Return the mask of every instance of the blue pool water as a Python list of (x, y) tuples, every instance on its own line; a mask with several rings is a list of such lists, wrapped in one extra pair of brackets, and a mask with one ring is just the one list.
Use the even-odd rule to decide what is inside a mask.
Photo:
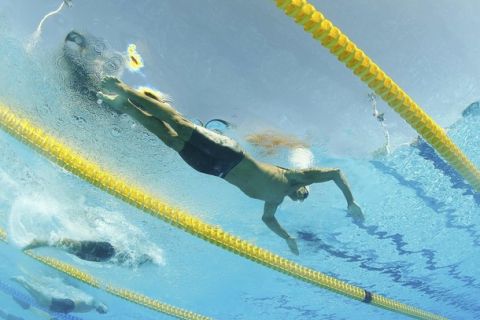
[[(284, 228), (297, 237), (300, 253), (298, 257), (291, 254), (283, 241), (270, 232), (261, 221), (262, 203), (248, 198), (220, 179), (195, 172), (181, 161), (180, 157), (129, 118), (115, 114), (72, 90), (66, 82), (66, 72), (60, 60), (62, 39), (72, 26), (60, 24), (62, 36), (38, 44), (38, 50), (27, 54), (24, 41), (11, 19), (5, 18), (0, 26), (0, 100), (85, 156), (154, 194), (206, 221), (255, 244), (307, 266), (368, 290), (452, 319), (480, 319), (479, 292), (480, 197), (423, 141), (412, 138), (388, 155), (372, 155), (366, 151), (362, 156), (348, 157), (348, 149), (341, 154), (329, 150), (329, 143), (320, 141), (316, 132), (299, 130), (296, 135), (310, 139), (309, 157), (292, 160), (293, 150), (283, 149), (274, 154), (265, 154), (247, 142), (245, 135), (256, 127), (247, 118), (255, 114), (251, 109), (244, 115), (241, 111), (242, 103), (251, 103), (250, 98), (232, 92), (239, 101), (216, 112), (212, 106), (204, 112), (181, 94), (189, 88), (169, 89), (181, 86), (181, 76), (158, 80), (146, 69), (140, 73), (123, 72), (122, 77), (134, 85), (152, 85), (172, 94), (175, 104), (192, 119), (226, 117), (236, 125), (225, 131), (260, 160), (284, 166), (303, 164), (341, 168), (350, 181), (354, 195), (363, 208), (366, 218), (363, 223), (355, 223), (347, 214), (343, 197), (332, 183), (312, 186), (309, 199), (302, 204), (285, 200), (277, 215)], [(58, 166), (0, 130), (0, 227), (9, 234), (9, 244), (0, 243), (0, 316), (8, 314), (27, 319), (52, 318), (41, 307), (25, 310), (11, 298), (29, 300), (29, 294), (10, 278), (21, 274), (35, 279), (52, 278), (52, 290), (72, 285), (108, 305), (109, 312), (103, 316), (94, 312), (71, 315), (83, 319), (165, 319), (169, 317), (115, 297), (60, 274), (23, 254), (20, 249), (34, 238), (53, 240), (65, 237), (86, 240), (108, 240), (127, 257), (116, 263), (96, 263), (83, 261), (59, 250), (42, 248), (35, 252), (70, 263), (107, 282), (216, 319), (400, 319), (404, 316), (370, 306), (293, 279), (225, 251), (160, 221), (92, 186)], [(480, 164), (480, 105), (461, 106), (465, 110), (457, 121), (448, 127), (448, 134), (475, 164)], [(361, 132), (350, 132), (352, 139), (376, 149), (381, 146), (383, 134), (373, 121), (377, 133), (357, 139)], [(289, 114), (284, 123), (289, 133), (302, 118)], [(201, 105), (215, 99), (215, 89), (204, 90)], [(173, 65), (160, 68), (164, 75), (172, 75)], [(107, 43), (108, 50), (125, 50), (115, 43)], [(144, 52), (146, 61), (155, 54), (164, 54), (153, 50)], [(187, 87), (194, 87), (193, 79), (186, 79)], [(283, 127), (279, 115), (274, 125)], [(0, 11), (0, 16), (8, 18), (8, 11)], [(172, 27), (163, 42), (176, 30)], [(240, 91), (249, 86), (241, 82)], [(201, 23), (195, 15), (193, 23)]]

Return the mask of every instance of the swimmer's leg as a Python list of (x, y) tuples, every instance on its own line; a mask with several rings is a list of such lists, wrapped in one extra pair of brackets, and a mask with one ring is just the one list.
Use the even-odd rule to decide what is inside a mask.
[(48, 306), (50, 303), (50, 298), (45, 296), (38, 288), (37, 286), (31, 283), (26, 279), (22, 276), (15, 276), (17, 277), (12, 277), (11, 280), (15, 281), (21, 285), (28, 291), (30, 295), (34, 297), (38, 303), (42, 306)]
[(22, 309), (26, 310), (30, 308), (32, 306), (29, 303), (23, 300), (22, 300), (15, 296), (12, 296), (12, 298)]
[(147, 96), (146, 95), (131, 88), (116, 78), (110, 77), (106, 77), (102, 82), (102, 89), (122, 97), (130, 102), (145, 113), (165, 122), (176, 132), (178, 137), (184, 141), (188, 141), (195, 127), (193, 123), (185, 118), (168, 103), (157, 100)]

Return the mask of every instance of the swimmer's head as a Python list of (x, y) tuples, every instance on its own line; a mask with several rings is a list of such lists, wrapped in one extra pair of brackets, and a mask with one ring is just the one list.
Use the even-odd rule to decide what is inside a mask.
[(108, 311), (108, 307), (104, 304), (100, 302), (99, 302), (96, 307), (96, 311), (101, 314), (106, 314)]
[(305, 186), (300, 186), (291, 193), (288, 195), (292, 200), (297, 201), (301, 201), (303, 202), (309, 195), (309, 191), (307, 187)]
[(105, 261), (111, 259), (115, 254), (115, 250), (113, 246), (108, 242), (98, 242), (94, 249), (92, 253), (98, 260), (99, 261)]

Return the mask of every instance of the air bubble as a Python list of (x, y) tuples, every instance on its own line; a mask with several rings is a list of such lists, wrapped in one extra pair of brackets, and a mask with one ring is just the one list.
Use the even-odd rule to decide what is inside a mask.
[(100, 40), (96, 40), (94, 46), (94, 50), (97, 54), (102, 55), (105, 51), (107, 48), (106, 43)]
[(123, 58), (119, 55), (115, 55), (111, 57), (105, 62), (103, 69), (106, 74), (113, 75), (117, 73), (120, 69), (124, 63), (124, 62)]
[(119, 137), (121, 134), (121, 130), (117, 127), (113, 127), (111, 131), (111, 135), (114, 137)]
[(82, 128), (84, 127), (87, 122), (85, 118), (84, 118), (80, 116), (74, 115), (72, 116), (74, 120), (74, 121), (76, 124), (78, 126)]

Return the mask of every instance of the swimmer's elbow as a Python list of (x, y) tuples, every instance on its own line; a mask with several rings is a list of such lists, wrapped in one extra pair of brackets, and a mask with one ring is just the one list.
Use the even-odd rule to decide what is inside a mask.
[(333, 170), (332, 168), (331, 174), (332, 180), (336, 182), (342, 180), (342, 175), (343, 175), (341, 170), (338, 168), (334, 168)]
[(268, 227), (270, 228), (273, 224), (274, 225), (276, 220), (274, 216), (263, 215), (262, 218), (263, 223)]

